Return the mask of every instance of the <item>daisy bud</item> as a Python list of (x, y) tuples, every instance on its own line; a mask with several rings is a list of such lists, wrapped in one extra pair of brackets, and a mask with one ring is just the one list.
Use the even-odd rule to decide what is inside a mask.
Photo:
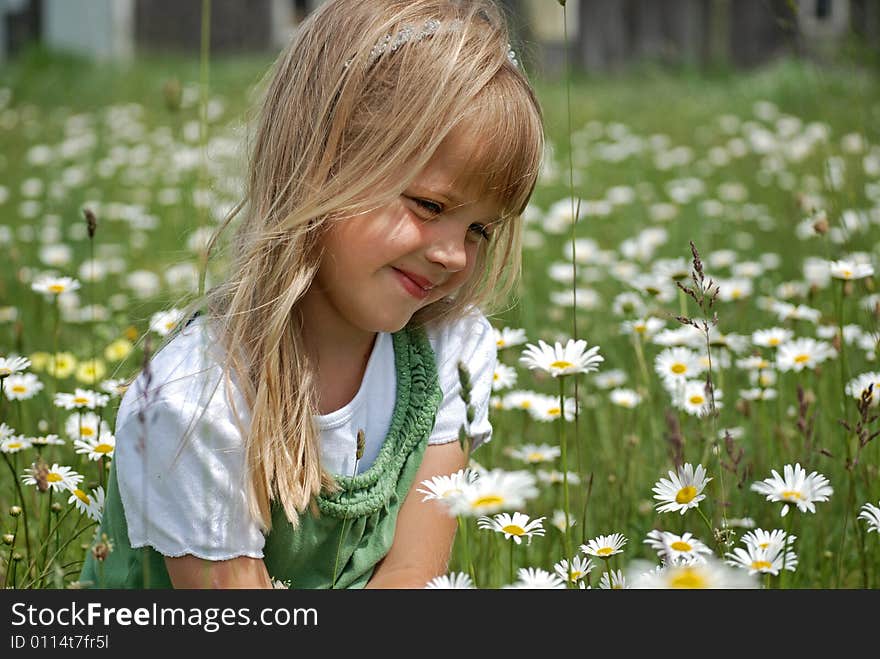
[(3, 543), (7, 545), (12, 545), (13, 541), (14, 543), (15, 538), (14, 534), (3, 534), (2, 539)]
[(102, 534), (101, 541), (94, 545), (91, 550), (93, 557), (97, 560), (103, 562), (113, 550), (113, 546), (106, 534)]
[(22, 512), (22, 511), (21, 507), (14, 505), (9, 508), (9, 515), (13, 517), (18, 517)]
[(61, 504), (57, 502), (53, 502), (51, 506), (51, 511), (56, 514), (60, 513), (62, 511), (62, 507)]
[(824, 235), (828, 232), (829, 228), (829, 224), (826, 215), (820, 214), (817, 218), (813, 223), (812, 227), (815, 232), (820, 235)]
[(16, 562), (20, 562), (23, 558), (22, 554), (18, 552), (14, 552), (12, 556), (12, 561), (18, 563)]
[(90, 239), (94, 237), (96, 230), (97, 222), (96, 217), (91, 209), (84, 209), (84, 213), (87, 223), (88, 231), (88, 235)]
[(357, 438), (356, 459), (359, 460), (361, 459), (364, 453), (365, 449), (365, 433), (363, 429), (358, 429)]

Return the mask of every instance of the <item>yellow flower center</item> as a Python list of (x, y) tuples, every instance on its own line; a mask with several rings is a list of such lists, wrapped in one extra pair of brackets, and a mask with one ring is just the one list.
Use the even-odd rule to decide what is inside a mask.
[(572, 570), (570, 575), (571, 581), (576, 581), (580, 579), (583, 574), (582, 571), (578, 570)]
[(692, 550), (692, 546), (684, 541), (679, 540), (670, 544), (670, 547), (676, 551), (689, 552)]
[(493, 381), (498, 381), (499, 379), (499, 375), (496, 371), (493, 375)]
[(73, 402), (76, 404), (81, 405), (87, 404), (89, 401), (89, 399), (85, 397), (80, 396), (73, 398)]
[(788, 501), (803, 499), (803, 497), (800, 492), (791, 490), (787, 491), (783, 491), (781, 494), (782, 498)]
[(65, 289), (64, 285), (60, 284), (53, 284), (48, 287), (48, 289), (50, 292), (58, 294), (58, 293), (62, 293)]
[(505, 533), (517, 536), (521, 536), (525, 534), (525, 530), (521, 527), (514, 524), (504, 526), (501, 530)]
[(765, 550), (769, 547), (769, 543), (759, 543), (758, 547), (764, 550)]
[(536, 452), (530, 452), (527, 457), (527, 461), (532, 462), (539, 462), (543, 461), (543, 454)]
[(694, 486), (688, 485), (679, 490), (675, 498), (676, 502), (680, 504), (686, 504), (690, 502), (695, 498), (697, 494), (697, 490)]
[(639, 323), (641, 324), (637, 324), (634, 326), (634, 330), (639, 333), (642, 333), (646, 332), (647, 326), (644, 324)]
[(50, 472), (47, 476), (47, 481), (50, 482), (59, 482), (63, 480), (61, 476), (59, 474), (52, 472)]
[(809, 361), (810, 357), (808, 354), (801, 354), (797, 356), (796, 356), (794, 360), (797, 363), (805, 363)]
[(547, 411), (548, 415), (555, 416), (559, 415), (561, 413), (561, 409), (557, 407), (552, 407), (554, 408), (549, 408)]
[(13, 385), (12, 390), (13, 392), (18, 393), (24, 393), (28, 390), (25, 386), (21, 385)]
[(853, 272), (850, 270), (846, 269), (841, 272), (841, 275), (845, 278), (849, 278), (853, 276)]
[(99, 453), (106, 454), (110, 453), (114, 450), (114, 446), (105, 443), (101, 443), (94, 447), (94, 451)]
[(734, 289), (731, 294), (733, 300), (734, 299), (738, 299), (742, 297), (742, 293), (740, 289)]
[(506, 344), (505, 340), (501, 339), (498, 339), (496, 342), (497, 347), (500, 348), (504, 347)]
[(520, 408), (525, 409), (529, 409), (531, 406), (531, 402), (527, 400), (525, 400), (520, 403)]
[(84, 436), (91, 436), (95, 434), (95, 432), (93, 428), (85, 426), (81, 426), (80, 429), (80, 434)]
[(566, 369), (571, 368), (574, 364), (570, 362), (562, 360), (558, 360), (551, 363), (549, 368), (553, 368), (562, 370)]
[(74, 489), (73, 494), (84, 503), (88, 506), (91, 502), (89, 497), (86, 493), (79, 489)]
[(676, 374), (681, 374), (686, 373), (687, 369), (686, 365), (680, 363), (676, 363), (671, 366), (670, 370)]
[(768, 340), (768, 344), (771, 346), (776, 346), (780, 343), (780, 339), (777, 337), (772, 337)]
[(6, 445), (8, 450), (15, 450), (19, 449), (23, 446), (21, 442), (11, 442)]
[(481, 508), (503, 504), (505, 500), (501, 496), (494, 494), (490, 494), (477, 498), (472, 505), (473, 508)]
[(692, 395), (689, 399), (689, 403), (696, 405), (700, 405), (704, 403), (705, 401), (704, 397), (700, 395)]
[(669, 584), (671, 588), (682, 589), (704, 589), (708, 587), (705, 577), (699, 572), (691, 568), (683, 568), (671, 578)]
[(612, 547), (608, 546), (600, 548), (596, 551), (596, 555), (603, 557), (611, 555), (614, 551)]
[(773, 565), (769, 562), (760, 560), (756, 560), (751, 563), (751, 568), (758, 570), (770, 569)]
[(165, 323), (165, 327), (167, 330), (171, 330), (177, 325), (176, 321), (169, 321)]

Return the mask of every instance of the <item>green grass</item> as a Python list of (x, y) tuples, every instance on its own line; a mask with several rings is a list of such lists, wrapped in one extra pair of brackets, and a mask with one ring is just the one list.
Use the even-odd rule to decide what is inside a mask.
[[(877, 211), (866, 189), (879, 178), (864, 173), (863, 154), (840, 153), (841, 137), (858, 132), (876, 153), (880, 129), (880, 88), (875, 68), (838, 63), (823, 69), (791, 58), (748, 72), (675, 70), (644, 66), (621, 77), (577, 76), (572, 79), (570, 108), (578, 181), (573, 194), (587, 201), (601, 200), (614, 185), (637, 189), (635, 201), (617, 206), (606, 216), (587, 215), (576, 222), (575, 237), (592, 239), (621, 261), (620, 244), (648, 227), (663, 227), (669, 238), (640, 266), (643, 271), (657, 258), (690, 258), (690, 240), (705, 259), (718, 249), (735, 249), (741, 262), (771, 251), (781, 257), (780, 267), (757, 279), (751, 297), (714, 306), (722, 332), (743, 334), (782, 323), (755, 304), (759, 295), (773, 295), (778, 283), (800, 279), (805, 257), (839, 258), (856, 250), (877, 258), (877, 221), (838, 245), (826, 239), (798, 240), (793, 231), (806, 214), (798, 199), (816, 181), (834, 227), (845, 210)], [(800, 567), (785, 579), (787, 587), (878, 587), (876, 536), (854, 518), (862, 502), (879, 502), (877, 441), (867, 446), (855, 471), (844, 468), (847, 437), (838, 420), (857, 418), (854, 401), (841, 402), (843, 385), (850, 377), (875, 368), (856, 347), (847, 347), (847, 372), (841, 376), (838, 360), (826, 363), (816, 373), (780, 374), (778, 402), (737, 403), (737, 392), (748, 385), (745, 373), (733, 367), (715, 370), (713, 379), (724, 394), (720, 417), (698, 419), (673, 410), (651, 367), (660, 346), (644, 346), (650, 378), (644, 383), (630, 338), (622, 335), (611, 301), (628, 286), (611, 277), (603, 264), (596, 280), (579, 284), (594, 289), (602, 301), (598, 308), (577, 311), (578, 337), (600, 346), (605, 369), (620, 368), (647, 399), (633, 411), (613, 406), (587, 375), (578, 385), (582, 406), (577, 423), (566, 426), (569, 466), (582, 480), (571, 488), (576, 543), (618, 531), (629, 537), (625, 558), (611, 564), (622, 569), (630, 558), (653, 556), (641, 541), (650, 528), (691, 532), (713, 546), (715, 539), (697, 515), (656, 514), (650, 487), (671, 468), (669, 419), (680, 424), (686, 462), (703, 464), (713, 478), (703, 509), (717, 528), (721, 518), (722, 479), (730, 517), (751, 517), (768, 530), (793, 519)], [(33, 49), (0, 72), (0, 87), (12, 93), (6, 109), (0, 111), (0, 179), (9, 196), (0, 206), (0, 223), (12, 235), (5, 246), (7, 267), (0, 271), (0, 307), (15, 306), (19, 321), (0, 323), (0, 356), (54, 351), (52, 309), (30, 291), (30, 276), (48, 267), (38, 260), (39, 236), (53, 226), (74, 252), (70, 264), (57, 270), (72, 275), (93, 250), (81, 230), (83, 206), (101, 202), (97, 249), (116, 249), (125, 270), (80, 290), (82, 303), (109, 303), (115, 294), (127, 296), (104, 323), (62, 324), (57, 345), (84, 360), (129, 330), (134, 337), (145, 333), (151, 313), (173, 305), (181, 293), (163, 282), (157, 294), (138, 299), (124, 283), (125, 273), (142, 269), (161, 275), (172, 265), (195, 260), (185, 245), (188, 235), (207, 222), (205, 208), (194, 204), (193, 192), (209, 190), (217, 205), (238, 201), (221, 181), (205, 179), (200, 165), (171, 177), (172, 150), (137, 151), (161, 132), (198, 153), (198, 141), (185, 137), (199, 117), (198, 102), (177, 110), (167, 105), (165, 86), (171, 79), (195, 91), (201, 77), (195, 58), (144, 56), (128, 64), (98, 64)], [(786, 188), (774, 177), (763, 185), (756, 174), (767, 163), (753, 151), (704, 172), (698, 166), (712, 147), (723, 147), (742, 133), (725, 134), (718, 120), (726, 115), (774, 129), (754, 113), (761, 102), (774, 104), (780, 117), (800, 119), (799, 136), (811, 125), (826, 126), (830, 136), (801, 161), (784, 165), (795, 182)], [(517, 306), (493, 319), (495, 326), (524, 327), (531, 343), (572, 334), (571, 310), (548, 302), (551, 292), (567, 289), (547, 276), (549, 264), (565, 262), (571, 230), (555, 236), (535, 228), (543, 244), (526, 249), (523, 285)], [(223, 114), (209, 126), (209, 137), (236, 136), (271, 56), (211, 59), (210, 98), (223, 101)], [(539, 215), (569, 195), (569, 91), (560, 80), (535, 80), (559, 177), (541, 182), (532, 201)], [(817, 514), (779, 518), (779, 504), (768, 504), (748, 486), (797, 461), (828, 476), (835, 490), (830, 502), (817, 504)], [(522, 411), (494, 410), (495, 439), (473, 455), (484, 467), (527, 468), (505, 454), (505, 448), (528, 443), (558, 443), (557, 424), (532, 421)], [(71, 377), (57, 381), (40, 371), (47, 388), (32, 400), (0, 407), (0, 418), (26, 435), (37, 435), (41, 418), (56, 433), (63, 417), (50, 403), (50, 393), (84, 385)], [(624, 134), (644, 145), (661, 140), (693, 150), (693, 161), (666, 169), (655, 167), (651, 149), (614, 163), (596, 157), (603, 146)], [(507, 548), (487, 532), (469, 529), (480, 585), (499, 585), (506, 577)], [(687, 178), (701, 179), (706, 191), (681, 206), (675, 220), (661, 224), (650, 219), (651, 204), (668, 200), (666, 185)], [(547, 536), (517, 549), (516, 564), (550, 568), (562, 555), (561, 534), (549, 527)], [(93, 127), (96, 145), (66, 158), (59, 149), (46, 164), (27, 165), (27, 153), (37, 144), (58, 145), (81, 134), (76, 121)], [(711, 450), (720, 427), (742, 426), (744, 458), (736, 472), (723, 470)], [(857, 304), (874, 286), (872, 279), (856, 282), (845, 302), (846, 321), (876, 332), (876, 319)], [(51, 195), (50, 186), (80, 166), (90, 173), (131, 157), (143, 157), (142, 165), (118, 167)], [(700, 202), (717, 198), (720, 184), (743, 183), (748, 193), (747, 202), (725, 202), (721, 216), (709, 216)], [(838, 322), (836, 288), (813, 290), (802, 302), (821, 310), (824, 322)], [(526, 511), (532, 516), (549, 515), (563, 505), (560, 485), (546, 485)], [(700, 314), (692, 301), (659, 303), (646, 298), (647, 307), (673, 329), (677, 313)], [(798, 386), (813, 396), (807, 413), (816, 415), (812, 449), (797, 426)], [(159, 224), (156, 229), (132, 229), (111, 204), (136, 204)], [(32, 178), (46, 182), (34, 217), (22, 216), (22, 184)], [(67, 448), (47, 452), (47, 459), (74, 466), (96, 484), (97, 469)], [(557, 382), (519, 368), (518, 388), (557, 394)], [(63, 585), (72, 579), (82, 555), (81, 537), (64, 552), (65, 574), (43, 585)], [(843, 186), (832, 191), (822, 182), (827, 157), (840, 157), (846, 168)], [(142, 354), (138, 345), (124, 362), (111, 365), (107, 376), (126, 377), (139, 367)], [(8, 468), (0, 479), (0, 511), (17, 500)], [(45, 516), (31, 487), (32, 538), (37, 542)], [(179, 188), (179, 203), (159, 204), (159, 190)], [(501, 361), (517, 367), (518, 348), (500, 352)], [(787, 323), (800, 335), (814, 335), (810, 323)], [(452, 568), (463, 569), (463, 548), (458, 544)], [(2, 531), (11, 533), (14, 520), (3, 515)], [(750, 218), (749, 206), (768, 221), (763, 225)], [(218, 173), (235, 159), (215, 162)], [(104, 417), (113, 422), (115, 401)], [(73, 514), (63, 529), (72, 534)], [(847, 540), (841, 543), (846, 514)]]

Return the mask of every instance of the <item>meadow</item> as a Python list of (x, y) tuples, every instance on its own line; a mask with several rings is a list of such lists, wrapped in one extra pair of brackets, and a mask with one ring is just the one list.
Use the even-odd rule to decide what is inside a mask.
[[(876, 67), (786, 59), (752, 71), (672, 71), (646, 66), (623, 75), (534, 81), (545, 113), (548, 146), (538, 186), (524, 218), (523, 286), (508, 308), (489, 318), (497, 332), (499, 361), (490, 409), (494, 437), (472, 453), (471, 469), (443, 482), (422, 484), (424, 497), (445, 500), (460, 523), (449, 574), (433, 587), (631, 588), (635, 587), (876, 588), (880, 583), (880, 507), (877, 344), (880, 295), (874, 277), (880, 234), (880, 90)], [(112, 538), (94, 538), (115, 443), (113, 428), (122, 383), (141, 368), (144, 357), (181, 320), (177, 312), (198, 288), (207, 240), (241, 195), (247, 116), (269, 57), (212, 58), (209, 78), (196, 59), (151, 56), (127, 65), (95, 64), (33, 50), (0, 71), (0, 240), (6, 264), (0, 271), (0, 533), (0, 580), (10, 588), (82, 588), (76, 580), (86, 551), (112, 551)], [(223, 260), (210, 260), (206, 269), (206, 286), (223, 276)]]

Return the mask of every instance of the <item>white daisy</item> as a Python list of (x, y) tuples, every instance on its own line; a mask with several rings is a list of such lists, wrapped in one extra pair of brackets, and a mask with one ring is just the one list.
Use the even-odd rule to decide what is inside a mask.
[(12, 400), (27, 400), (32, 398), (44, 388), (44, 385), (34, 373), (18, 373), (3, 378), (3, 389), (6, 396)]
[(40, 487), (41, 482), (54, 491), (72, 490), (83, 480), (83, 476), (76, 472), (71, 467), (61, 466), (56, 463), (49, 467), (43, 466), (42, 468), (34, 464), (30, 467), (25, 469), (25, 475), (21, 477), (25, 485), (34, 485)]
[(614, 555), (623, 552), (622, 548), (627, 542), (626, 537), (620, 533), (616, 533), (609, 535), (600, 535), (588, 541), (588, 543), (580, 546), (581, 551), (587, 555), (607, 559)]
[(543, 422), (552, 422), (561, 417), (566, 421), (570, 421), (574, 419), (576, 407), (575, 399), (571, 397), (564, 397), (563, 402), (564, 408), (560, 408), (560, 400), (558, 396), (534, 394), (529, 411), (530, 414), (535, 420)]
[(745, 549), (740, 547), (734, 548), (732, 552), (725, 553), (726, 564), (747, 570), (749, 575), (762, 574), (771, 574), (776, 576), (783, 570), (796, 571), (798, 560), (796, 553), (791, 550), (785, 550), (782, 545), (769, 545), (766, 549), (750, 544), (746, 544)]
[(514, 509), (523, 507), (526, 500), (538, 495), (535, 476), (527, 471), (505, 471), (497, 468), (481, 474), (471, 483), (462, 483), (462, 492), (458, 495), (442, 500), (448, 504), (450, 515), (476, 516), (487, 515), (504, 510)]
[(576, 583), (582, 580), (594, 569), (594, 565), (591, 559), (575, 556), (570, 565), (568, 559), (562, 559), (554, 565), (554, 571), (563, 581), (567, 581), (571, 580), (572, 583)]
[(564, 347), (559, 341), (552, 346), (539, 339), (539, 345), (527, 344), (519, 361), (530, 370), (541, 370), (555, 377), (598, 370), (598, 364), (604, 361), (603, 357), (598, 354), (599, 346), (594, 346), (586, 351), (587, 341), (569, 339)]
[(740, 390), (740, 396), (743, 400), (754, 401), (773, 400), (777, 398), (778, 394), (777, 389), (766, 387), (759, 387)]
[(79, 511), (97, 522), (101, 522), (104, 505), (105, 495), (104, 488), (100, 486), (89, 494), (77, 487), (70, 489), (71, 494), (68, 499), (68, 503), (73, 503)]
[(520, 447), (514, 448), (509, 451), (509, 455), (514, 458), (530, 464), (535, 464), (547, 462), (551, 462), (561, 455), (561, 451), (560, 447), (546, 444), (535, 444), (527, 443)]
[(679, 383), (699, 376), (704, 369), (697, 354), (686, 347), (671, 347), (663, 350), (656, 356), (654, 364), (655, 370), (667, 386), (673, 383)]
[(667, 563), (682, 563), (705, 562), (705, 555), (712, 555), (712, 550), (701, 541), (693, 537), (691, 533), (686, 532), (681, 535), (670, 532), (654, 529), (649, 532), (644, 542), (649, 545), (657, 552), (660, 559)]
[(68, 410), (75, 409), (93, 409), (107, 405), (109, 401), (109, 395), (96, 392), (88, 389), (76, 388), (74, 394), (61, 392), (55, 394), (54, 402), (57, 407), (61, 407)]
[(415, 491), (425, 495), (422, 501), (437, 500), (447, 500), (462, 494), (464, 484), (477, 480), (478, 474), (469, 468), (463, 468), (450, 475), (443, 475), (435, 476), (428, 480), (424, 480), (420, 483), (421, 487)]
[(31, 284), (32, 290), (41, 293), (49, 295), (59, 295), (78, 290), (81, 284), (76, 280), (70, 277), (57, 277), (50, 275), (45, 275), (40, 277)]
[(176, 308), (157, 312), (152, 315), (149, 324), (149, 329), (155, 332), (161, 336), (166, 336), (180, 323), (183, 318), (183, 311)]
[(622, 571), (618, 569), (619, 570), (614, 570), (603, 572), (600, 579), (598, 588), (604, 590), (619, 589), (625, 589), (629, 588), (626, 578)]
[(512, 515), (507, 513), (497, 513), (494, 517), (482, 516), (478, 518), (477, 523), (478, 528), (503, 533), (506, 540), (512, 540), (517, 544), (521, 544), (523, 538), (527, 538), (529, 545), (533, 536), (542, 536), (546, 533), (542, 525), (545, 516), (530, 520), (529, 516), (516, 511)]
[(665, 322), (660, 319), (652, 317), (640, 318), (634, 320), (621, 322), (620, 328), (622, 334), (638, 336), (646, 340), (650, 339), (654, 336), (661, 330), (665, 328)]
[(621, 369), (609, 369), (595, 375), (593, 381), (596, 387), (600, 389), (611, 389), (622, 386), (627, 380), (627, 374)]
[[(563, 534), (565, 532), (566, 524), (566, 515), (564, 510), (560, 509), (555, 509), (549, 523)], [(568, 527), (571, 528), (576, 525), (576, 520), (574, 514), (568, 514)]]
[(745, 544), (753, 546), (757, 548), (766, 550), (773, 546), (792, 545), (797, 536), (791, 535), (780, 529), (776, 529), (769, 531), (759, 528), (754, 528), (742, 536), (741, 541)]
[(44, 435), (36, 436), (29, 438), (33, 446), (38, 447), (43, 447), (55, 445), (61, 446), (65, 444), (65, 441), (55, 434)]
[(836, 357), (836, 352), (829, 342), (818, 341), (810, 337), (800, 337), (779, 346), (777, 357), (777, 366), (780, 371), (786, 372), (790, 371), (799, 372), (805, 369), (813, 369), (819, 364), (830, 358)]
[(31, 448), (32, 446), (31, 442), (23, 435), (14, 435), (12, 436), (0, 438), (0, 452), (9, 454), (13, 454)]
[(688, 509), (697, 507), (706, 495), (702, 493), (706, 485), (712, 478), (706, 476), (706, 471), (702, 465), (697, 465), (695, 470), (690, 463), (686, 463), (675, 472), (668, 471), (669, 479), (661, 478), (651, 490), (655, 493), (654, 499), (658, 500), (660, 504), (655, 504), (658, 512), (671, 512), (678, 511), (683, 515)]
[[(549, 470), (538, 469), (536, 473), (538, 479), (541, 483), (551, 485), (564, 483), (565, 475), (563, 472), (556, 470)], [(569, 485), (576, 485), (580, 483), (580, 476), (575, 472), (568, 471), (567, 474), (567, 478)]]
[(517, 380), (517, 373), (514, 368), (499, 362), (496, 365), (493, 375), (492, 391), (497, 391), (509, 388), (515, 385)]
[(542, 395), (536, 392), (524, 390), (515, 390), (504, 395), (502, 399), (502, 407), (506, 410), (517, 410), (530, 411), (538, 397)]
[(632, 588), (637, 589), (723, 589), (758, 588), (759, 584), (756, 578), (741, 570), (728, 566), (721, 561), (713, 558), (704, 563), (698, 563), (683, 565), (667, 565), (659, 569), (637, 574), (632, 581)]
[(615, 405), (631, 409), (635, 407), (640, 403), (642, 399), (641, 395), (634, 390), (626, 388), (616, 388), (609, 393), (610, 401)]
[(712, 399), (706, 389), (706, 383), (701, 380), (687, 380), (681, 388), (679, 394), (673, 398), (673, 404), (687, 413), (694, 416), (702, 417), (712, 413), (713, 399), (715, 410), (721, 407), (722, 390), (718, 389), (713, 390)]
[(795, 305), (784, 302), (776, 301), (771, 306), (771, 311), (777, 315), (778, 320), (782, 321), (791, 320), (807, 320), (814, 323), (818, 323), (821, 317), (821, 312), (817, 309), (801, 304)]
[(14, 435), (15, 435), (15, 430), (4, 422), (0, 422), (0, 440), (6, 439)]
[[(867, 372), (859, 375), (852, 379), (846, 384), (845, 389), (846, 394), (858, 400), (861, 400), (863, 393), (872, 407), (877, 407), (880, 402), (880, 372)], [(867, 393), (870, 386), (871, 392)]]
[(772, 477), (756, 482), (751, 485), (752, 490), (765, 495), (768, 501), (780, 501), (784, 502), (780, 516), (785, 516), (788, 512), (790, 504), (794, 504), (802, 512), (810, 512), (815, 513), (815, 503), (827, 501), (833, 491), (827, 479), (815, 470), (809, 474), (798, 463), (793, 466), (789, 464), (784, 466), (784, 477), (780, 476), (776, 470), (772, 470)]
[(530, 568), (519, 568), (517, 572), (518, 580), (513, 584), (503, 587), (510, 589), (566, 589), (566, 584), (558, 576), (548, 571), (541, 568)]
[(505, 327), (502, 329), (493, 328), (497, 349), (499, 350), (526, 343), (527, 337), (525, 329)]
[(107, 431), (96, 437), (91, 437), (81, 440), (77, 439), (73, 441), (76, 453), (81, 454), (87, 454), (89, 459), (97, 462), (103, 458), (112, 458), (115, 450), (115, 436)]
[(100, 418), (100, 416), (93, 412), (78, 412), (69, 416), (65, 423), (65, 432), (69, 438), (87, 441), (100, 437), (101, 435), (110, 433), (110, 428), (108, 423)]
[(830, 275), (834, 278), (845, 280), (855, 280), (873, 276), (874, 270), (872, 265), (865, 263), (859, 263), (843, 260), (829, 262)]
[(427, 589), (474, 589), (475, 587), (471, 578), (467, 573), (461, 572), (453, 572), (448, 574), (435, 577), (428, 582), (425, 587)]
[(861, 508), (858, 517), (860, 519), (865, 519), (867, 526), (867, 532), (877, 532), (880, 536), (880, 507), (874, 505), (870, 503), (865, 503)]
[(769, 347), (774, 348), (792, 339), (794, 335), (793, 330), (777, 327), (773, 327), (768, 329), (754, 331), (751, 336), (753, 344), (760, 347)]
[(10, 356), (8, 357), (0, 357), (0, 378), (4, 378), (7, 376), (23, 371), (30, 366), (30, 359), (19, 356)]

